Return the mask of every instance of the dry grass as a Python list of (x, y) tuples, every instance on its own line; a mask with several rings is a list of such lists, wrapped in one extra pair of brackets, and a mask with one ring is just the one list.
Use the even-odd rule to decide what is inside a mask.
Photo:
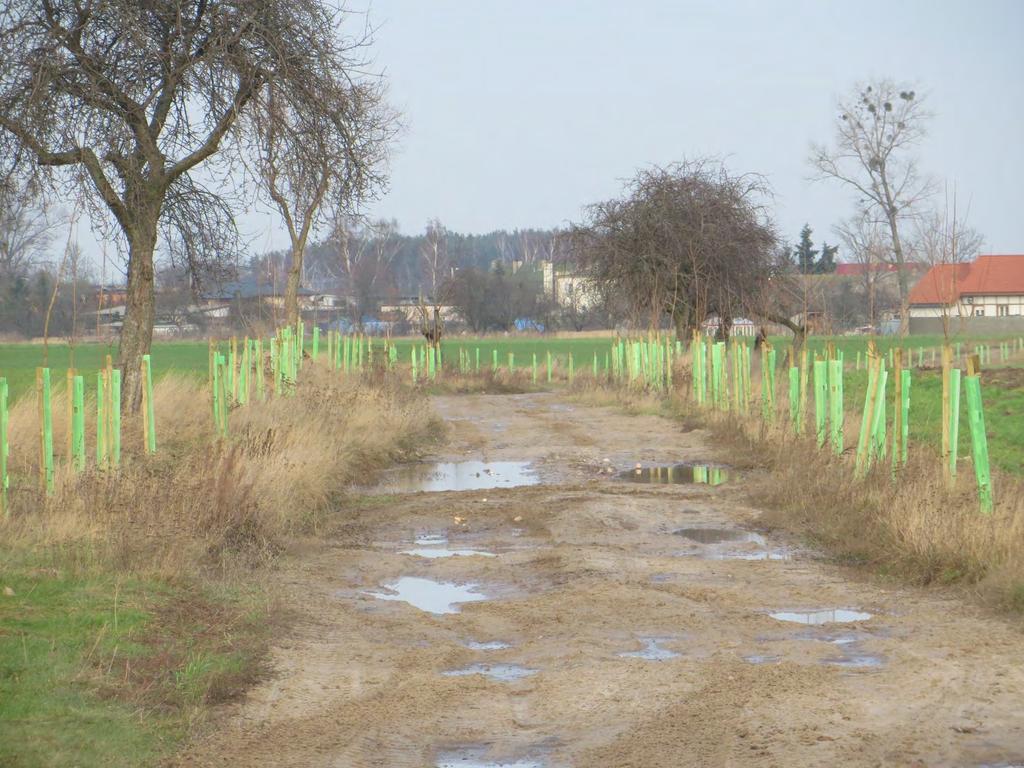
[[(66, 419), (63, 393), (54, 397), (54, 441), (58, 467), (56, 492), (48, 498), (38, 492), (38, 417), (34, 400), (25, 399), (11, 413), (12, 477), (12, 516), (5, 532), (9, 542), (50, 548), (64, 561), (85, 558), (111, 558), (118, 568), (174, 575), (201, 563), (220, 565), (241, 559), (250, 564), (271, 557), (290, 534), (315, 529), (346, 485), (389, 462), (414, 454), (418, 448), (440, 435), (443, 428), (430, 413), (424, 398), (385, 378), (371, 386), (351, 383), (309, 366), (295, 395), (234, 409), (230, 415), (230, 438), (224, 442), (213, 435), (208, 392), (192, 380), (168, 376), (155, 384), (158, 454), (147, 458), (142, 453), (141, 421), (127, 417), (123, 425), (123, 463), (120, 471), (73, 474), (66, 469)], [(89, 448), (93, 452), (95, 403), (87, 404)]]
[(918, 583), (963, 586), (1002, 610), (1024, 612), (1024, 481), (996, 471), (993, 479), (996, 501), (992, 514), (981, 514), (970, 460), (962, 460), (954, 486), (946, 484), (939, 459), (929, 447), (912, 444), (908, 463), (894, 480), (889, 461), (876, 466), (864, 479), (856, 479), (852, 467), (859, 421), (848, 411), (845, 424), (846, 452), (840, 457), (816, 446), (813, 438), (793, 436), (780, 412), (777, 426), (767, 429), (758, 418), (741, 419), (708, 411), (696, 411), (682, 391), (668, 397), (637, 390), (582, 386), (573, 390), (576, 401), (597, 405), (614, 405), (634, 413), (664, 413), (710, 429), (729, 450), (731, 463), (740, 468), (760, 468), (768, 471), (751, 475), (751, 500), (765, 511), (763, 523), (796, 533), (845, 561), (862, 565)]
[(998, 499), (992, 514), (981, 514), (970, 466), (961, 467), (955, 485), (947, 485), (937, 458), (926, 447), (911, 452), (909, 460), (894, 481), (889, 463), (875, 467), (863, 481), (854, 478), (850, 456), (839, 458), (816, 448), (812, 440), (750, 433), (742, 424), (722, 420), (716, 426), (716, 434), (748, 462), (756, 462), (770, 471), (753, 483), (752, 499), (766, 510), (765, 522), (804, 535), (841, 557), (899, 575), (919, 583), (958, 584), (968, 586), (1003, 609), (1024, 610), (1024, 482), (1002, 474), (994, 479)]
[(518, 394), (536, 390), (532, 382), (532, 373), (526, 369), (518, 369), (512, 372), (502, 368), (496, 371), (486, 367), (479, 372), (461, 373), (456, 369), (446, 368), (442, 375), (433, 380), (422, 378), (420, 383), (430, 392), (436, 394)]

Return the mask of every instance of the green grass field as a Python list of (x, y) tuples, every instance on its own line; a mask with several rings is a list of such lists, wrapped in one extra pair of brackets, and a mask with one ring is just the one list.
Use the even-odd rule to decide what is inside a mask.
[[(504, 369), (512, 352), (517, 368), (529, 368), (535, 353), (542, 371), (548, 350), (564, 363), (571, 352), (577, 371), (589, 370), (596, 354), (599, 369), (603, 371), (613, 337), (552, 338), (540, 337), (451, 337), (442, 342), (442, 354), (447, 361), (457, 361), (460, 347), (474, 364), (479, 349), (481, 369), (490, 368), (496, 350), (499, 364)], [(992, 461), (1003, 471), (1024, 474), (1024, 390), (1020, 379), (993, 377), (983, 390)], [(916, 370), (913, 382), (911, 436), (936, 446), (941, 442), (941, 383), (935, 372)], [(36, 367), (43, 364), (43, 346), (35, 344), (0, 344), (0, 375), (8, 378), (12, 401), (32, 391)], [(205, 378), (207, 370), (207, 343), (202, 341), (156, 342), (151, 353), (156, 377), (172, 371)], [(56, 387), (62, 386), (63, 372), (72, 361), (86, 377), (87, 390), (95, 386), (92, 377), (109, 354), (117, 356), (115, 346), (83, 343), (72, 350), (62, 343), (49, 346), (48, 358)], [(823, 351), (830, 342), (843, 353), (847, 362), (846, 409), (861, 409), (866, 378), (864, 373), (851, 370), (858, 354), (867, 352), (867, 338), (845, 336), (832, 338), (813, 337), (807, 342), (810, 352)], [(932, 364), (932, 352), (943, 342), (941, 336), (914, 336), (906, 340), (905, 348), (910, 351), (916, 366), (918, 349), (923, 347), (925, 366)], [(997, 344), (1015, 339), (981, 339), (961, 338), (964, 353), (983, 343), (993, 344), (992, 368), (1002, 367)], [(400, 362), (407, 363), (412, 346), (423, 343), (416, 337), (396, 340)], [(960, 453), (965, 456), (970, 447), (965, 410), (961, 420)], [(901, 343), (897, 337), (880, 337), (875, 343), (884, 354)], [(780, 372), (784, 366), (789, 340), (773, 339), (778, 351)], [(321, 354), (326, 354), (326, 337), (321, 338)], [(1020, 355), (1008, 365), (1020, 366)]]
[[(0, 546), (0, 717), (0, 765), (21, 768), (71, 766), (118, 768), (158, 764), (184, 737), (192, 710), (219, 687), (227, 686), (251, 664), (247, 659), (255, 650), (236, 646), (239, 638), (258, 643), (263, 631), (245, 629), (260, 622), (260, 611), (239, 595), (205, 595), (183, 584), (121, 576), (101, 564), (70, 569), (65, 562), (18, 546)], [(228, 640), (204, 626), (212, 612), (228, 610), (241, 616)]]
[[(63, 343), (50, 343), (44, 363), (44, 347), (40, 344), (0, 344), (0, 377), (6, 377), (12, 401), (34, 389), (36, 367), (47, 365), (53, 370), (51, 374), (55, 387), (60, 387), (64, 379), (64, 372), (73, 365), (86, 379), (87, 390), (95, 387), (95, 374), (105, 363), (106, 356), (111, 355), (116, 362), (117, 356), (117, 345), (97, 344), (79, 344), (72, 349)], [(203, 342), (158, 342), (153, 346), (152, 357), (154, 376), (159, 377), (172, 370), (206, 377), (208, 362), (207, 344)]]

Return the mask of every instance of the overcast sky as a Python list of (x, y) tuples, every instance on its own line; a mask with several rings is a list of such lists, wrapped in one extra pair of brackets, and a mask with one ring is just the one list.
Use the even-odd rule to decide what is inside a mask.
[(483, 232), (499, 228), (556, 226), (579, 216), (583, 204), (614, 195), (623, 179), (639, 167), (706, 154), (722, 156), (733, 170), (766, 173), (777, 193), (777, 218), (784, 235), (794, 239), (805, 220), (825, 238), (837, 221), (851, 213), (853, 196), (833, 184), (809, 181), (809, 143), (830, 139), (837, 97), (865, 78), (889, 77), (914, 83), (927, 97), (934, 118), (921, 154), (924, 170), (956, 184), (960, 201), (970, 199), (972, 223), (985, 234), (989, 251), (1024, 253), (1024, 1), (905, 2), (892, 0), (701, 2), (617, 0), (374, 0), (369, 15), (377, 26), (376, 59), (389, 78), (392, 100), (404, 113), (408, 128), (394, 154), (390, 192), (373, 209), (375, 214), (397, 218), (404, 231), (417, 231), (435, 215), (456, 231)]
[[(418, 232), (432, 216), (461, 233), (561, 225), (578, 217), (584, 204), (616, 195), (623, 179), (642, 166), (710, 154), (721, 156), (734, 172), (756, 171), (767, 175), (776, 192), (776, 216), (781, 232), (792, 241), (805, 221), (816, 230), (816, 240), (835, 239), (831, 227), (853, 211), (853, 195), (831, 182), (812, 182), (807, 158), (810, 142), (831, 140), (836, 98), (866, 78), (891, 77), (925, 93), (934, 118), (920, 153), (924, 171), (956, 185), (961, 206), (970, 201), (970, 222), (986, 236), (985, 252), (1024, 252), (1024, 7), (1022, 0), (929, 1), (731, 0), (688, 2), (670, 0), (373, 0), (368, 16), (375, 27), (374, 64), (387, 75), (392, 103), (404, 113), (406, 128), (393, 153), (390, 189), (369, 211), (375, 216), (398, 219), (403, 232)], [(286, 245), (286, 235), (269, 213), (244, 215), (242, 222), (257, 250)], [(359, 9), (369, 0), (352, 0)]]

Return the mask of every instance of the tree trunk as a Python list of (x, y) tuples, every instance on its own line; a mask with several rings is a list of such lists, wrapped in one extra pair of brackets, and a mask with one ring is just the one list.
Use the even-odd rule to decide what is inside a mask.
[[(900, 304), (900, 334), (903, 338), (909, 333), (909, 308), (908, 304), (909, 290), (902, 245), (899, 235), (897, 219), (897, 213), (891, 200), (885, 209), (892, 242), (894, 258), (896, 262)], [(886, 185), (886, 195), (889, 200), (888, 188)]]
[(288, 275), (285, 296), (285, 312), (286, 322), (293, 327), (297, 326), (299, 318), (298, 291), (302, 272), (303, 250), (301, 246), (293, 245), (291, 266)]
[(692, 329), (690, 321), (690, 312), (688, 306), (683, 308), (677, 308), (672, 314), (673, 321), (675, 327), (676, 339), (684, 343), (690, 338)]
[(150, 352), (152, 341), (155, 311), (154, 273), (153, 260), (156, 241), (159, 209), (152, 211), (145, 211), (136, 215), (136, 226), (126, 233), (129, 243), (126, 305), (120, 341), (119, 364), (122, 374), (122, 408), (136, 414), (141, 404), (141, 380), (140, 369), (142, 356)]
[(763, 313), (762, 317), (767, 320), (782, 325), (787, 328), (794, 334), (793, 343), (794, 354), (798, 356), (806, 340), (807, 330), (806, 324), (800, 324), (795, 322), (785, 315), (768, 312), (769, 313)]

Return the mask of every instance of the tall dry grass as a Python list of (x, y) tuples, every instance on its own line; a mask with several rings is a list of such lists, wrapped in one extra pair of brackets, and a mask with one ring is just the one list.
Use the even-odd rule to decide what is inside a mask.
[(441, 434), (444, 426), (433, 416), (424, 397), (386, 377), (368, 384), (340, 379), (334, 373), (308, 366), (294, 395), (232, 409), (228, 440), (215, 437), (207, 387), (190, 379), (170, 375), (155, 383), (157, 455), (143, 455), (141, 418), (126, 416), (123, 425), (123, 460), (120, 470), (105, 473), (95, 469), (95, 401), (86, 404), (88, 471), (76, 474), (67, 469), (65, 400), (62, 392), (54, 396), (54, 444), (57, 461), (56, 491), (48, 497), (38, 490), (38, 412), (33, 398), (22, 399), (11, 411), (12, 485), (10, 518), (4, 532), (8, 542), (47, 549), (63, 560), (111, 558), (119, 568), (172, 574), (197, 566), (260, 562), (274, 555), (291, 534), (316, 529), (346, 486), (390, 462), (412, 456)]
[(577, 384), (572, 391), (576, 401), (597, 405), (613, 405), (635, 413), (659, 412), (712, 430), (716, 440), (729, 450), (731, 464), (768, 471), (752, 473), (748, 485), (753, 502), (764, 511), (763, 524), (792, 531), (846, 561), (863, 564), (920, 583), (956, 584), (973, 591), (1002, 610), (1024, 611), (1024, 481), (994, 470), (995, 505), (992, 514), (981, 513), (971, 462), (962, 459), (954, 484), (946, 481), (939, 458), (928, 445), (910, 444), (908, 464), (894, 475), (888, 459), (876, 465), (863, 479), (854, 476), (854, 454), (861, 420), (849, 410), (844, 419), (845, 449), (842, 457), (817, 447), (813, 437), (798, 437), (791, 432), (781, 403), (774, 427), (763, 424), (757, 406), (747, 418), (694, 407), (689, 397), (689, 372), (685, 358), (674, 373), (679, 390), (666, 394), (589, 382)]

